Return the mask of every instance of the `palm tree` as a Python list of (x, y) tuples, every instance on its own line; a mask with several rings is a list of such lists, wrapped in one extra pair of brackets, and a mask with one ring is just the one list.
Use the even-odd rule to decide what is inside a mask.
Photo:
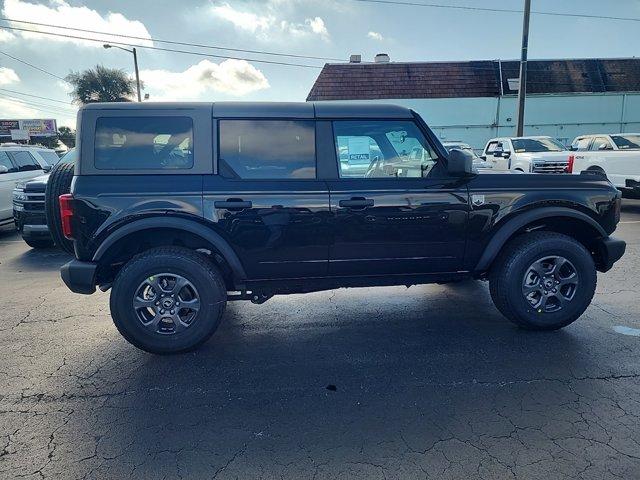
[(73, 86), (73, 90), (70, 94), (74, 103), (83, 104), (98, 102), (124, 102), (132, 100), (136, 92), (136, 82), (123, 70), (107, 68), (101, 65), (97, 65), (94, 69), (89, 69), (82, 72), (72, 72), (64, 79)]

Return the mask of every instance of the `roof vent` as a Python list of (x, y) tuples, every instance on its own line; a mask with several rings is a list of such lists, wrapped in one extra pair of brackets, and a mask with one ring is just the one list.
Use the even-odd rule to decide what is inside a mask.
[(388, 54), (384, 53), (380, 53), (376, 55), (374, 60), (376, 64), (377, 63), (388, 63), (390, 62), (390, 58)]
[(352, 63), (361, 63), (362, 60), (361, 55), (351, 54), (349, 62)]

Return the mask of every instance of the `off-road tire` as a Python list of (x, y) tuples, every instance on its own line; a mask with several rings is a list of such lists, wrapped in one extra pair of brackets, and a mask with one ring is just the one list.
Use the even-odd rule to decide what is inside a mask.
[[(203, 254), (181, 247), (159, 247), (144, 252), (131, 259), (116, 276), (110, 296), (110, 307), (112, 318), (118, 330), (129, 343), (145, 351), (156, 354), (172, 354), (185, 352), (195, 349), (208, 340), (218, 328), (225, 310), (227, 295), (224, 280), (216, 265)], [(185, 330), (169, 335), (153, 332), (144, 327), (140, 321), (133, 306), (133, 300), (139, 285), (146, 279), (162, 273), (172, 273), (183, 277), (193, 284), (200, 298), (200, 308), (191, 325)]]
[(42, 249), (51, 248), (54, 246), (54, 242), (52, 240), (48, 239), (24, 239), (23, 237), (23, 239), (27, 245), (34, 249)]
[[(582, 244), (570, 237), (562, 234), (550, 232), (534, 232), (521, 235), (510, 241), (500, 253), (489, 274), (490, 293), (496, 307), (506, 318), (522, 328), (532, 330), (557, 330), (570, 324), (580, 317), (589, 305), (595, 292), (597, 277), (596, 269), (592, 256)], [(536, 260), (552, 255), (559, 255), (570, 261), (575, 267), (579, 282), (573, 298), (567, 305), (557, 312), (541, 312), (532, 307), (523, 294), (523, 278), (529, 268)]]
[(59, 163), (53, 167), (46, 186), (45, 195), (45, 212), (47, 224), (52, 238), (55, 244), (64, 251), (70, 254), (74, 254), (73, 242), (67, 239), (63, 234), (60, 216), (59, 196), (65, 194), (70, 193), (71, 184), (74, 174), (74, 164), (70, 163)]

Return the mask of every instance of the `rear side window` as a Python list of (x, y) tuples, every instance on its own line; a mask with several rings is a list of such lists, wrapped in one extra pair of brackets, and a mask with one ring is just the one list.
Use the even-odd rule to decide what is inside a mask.
[(219, 125), (219, 170), (224, 177), (247, 179), (312, 179), (316, 177), (315, 122), (304, 120), (220, 120)]
[(103, 117), (97, 119), (95, 135), (95, 168), (102, 170), (172, 170), (191, 169), (193, 165), (193, 123), (190, 117), (174, 117), (164, 116), (162, 117)]
[(17, 166), (19, 171), (28, 171), (39, 170), (42, 168), (37, 161), (30, 152), (24, 151), (19, 152), (13, 152), (9, 153), (14, 162)]
[(6, 167), (8, 171), (5, 173), (12, 173), (17, 171), (10, 159), (7, 153), (5, 152), (0, 151), (0, 166), (2, 166)]

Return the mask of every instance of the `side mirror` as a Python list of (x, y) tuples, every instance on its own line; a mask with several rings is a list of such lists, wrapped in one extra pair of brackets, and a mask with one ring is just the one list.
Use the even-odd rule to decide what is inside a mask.
[(481, 155), (479, 158), (484, 161), (488, 160), (487, 159), (486, 155)]
[(579, 149), (575, 146), (572, 145), (568, 147), (568, 150), (571, 151), (576, 151)]
[(502, 157), (507, 159), (510, 158), (511, 154), (512, 153), (507, 151), (502, 153)]
[(492, 156), (500, 158), (503, 157), (503, 149), (500, 147), (499, 147), (495, 149)]
[(52, 166), (51, 165), (47, 165), (43, 167), (43, 171), (44, 173), (48, 173), (52, 170)]
[(0, 165), (0, 174), (4, 174), (9, 172), (9, 168), (4, 165)]
[(448, 161), (448, 172), (451, 176), (462, 177), (474, 174), (473, 163), (473, 156), (467, 152), (459, 149), (453, 149), (449, 152)]

